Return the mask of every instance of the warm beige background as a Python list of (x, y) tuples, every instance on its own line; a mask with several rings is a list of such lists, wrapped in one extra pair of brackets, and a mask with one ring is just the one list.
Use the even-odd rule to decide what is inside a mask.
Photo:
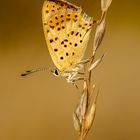
[[(51, 66), (52, 63), (46, 47), (42, 29), (41, 16), (41, 9), (43, 0), (8, 0), (10, 1), (0, 0), (0, 140), (77, 140), (77, 135), (74, 130), (72, 120), (72, 113), (78, 100), (79, 94), (77, 90), (71, 85), (67, 84), (65, 80), (56, 78), (49, 72), (35, 74), (24, 78), (20, 77), (20, 73), (27, 69), (40, 66)], [(140, 57), (140, 0), (114, 0), (107, 16), (107, 31), (102, 45), (98, 52), (99, 55), (106, 51), (108, 52), (102, 64), (96, 70), (94, 77), (95, 81), (101, 88), (100, 95), (98, 100), (96, 121), (86, 140), (140, 140)], [(83, 5), (88, 14), (97, 18), (100, 14), (100, 0), (70, 0), (79, 5)], [(88, 50), (91, 50), (92, 37)]]

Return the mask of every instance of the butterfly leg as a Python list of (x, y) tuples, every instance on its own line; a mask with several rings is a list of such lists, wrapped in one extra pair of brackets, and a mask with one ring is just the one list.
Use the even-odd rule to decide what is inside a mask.
[(78, 77), (76, 78), (71, 81), (74, 86), (78, 89), (78, 87), (76, 83), (78, 81), (84, 80), (83, 81), (86, 79), (83, 77)]
[(77, 64), (85, 64), (89, 62), (90, 62), (90, 61), (92, 57), (84, 60), (82, 60)]
[(73, 78), (72, 82), (77, 82), (78, 81), (85, 80), (85, 77), (78, 77), (74, 79)]
[(82, 75), (86, 74), (83, 72), (78, 72), (77, 74)]

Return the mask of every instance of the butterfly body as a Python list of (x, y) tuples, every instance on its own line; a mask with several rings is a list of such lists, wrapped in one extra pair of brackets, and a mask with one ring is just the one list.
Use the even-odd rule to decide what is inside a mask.
[(54, 70), (53, 73), (55, 76), (62, 77), (66, 79), (68, 83), (74, 83), (77, 78), (76, 77), (79, 72), (83, 67), (83, 65), (82, 64), (78, 64), (80, 65), (76, 65), (78, 66), (69, 70), (71, 71), (65, 71), (67, 70), (60, 72), (62, 71), (60, 71), (57, 69)]
[(42, 10), (42, 14), (43, 26), (45, 37), (49, 52), (54, 63), (60, 75), (61, 76), (65, 78), (69, 82), (73, 81), (73, 78), (77, 76), (78, 71), (82, 69), (83, 65), (79, 64), (83, 57), (88, 44), (90, 34), (92, 25), (93, 25), (93, 19), (86, 14), (81, 8), (63, 0), (48, 0), (44, 2)]

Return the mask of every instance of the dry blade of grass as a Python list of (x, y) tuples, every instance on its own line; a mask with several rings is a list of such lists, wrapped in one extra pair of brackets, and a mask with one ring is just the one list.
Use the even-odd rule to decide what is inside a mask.
[(96, 107), (97, 99), (99, 92), (98, 90), (97, 96), (96, 96), (92, 102), (92, 97), (94, 96), (90, 96), (93, 94), (95, 88), (95, 84), (93, 84), (91, 80), (92, 74), (92, 70), (96, 67), (97, 67), (99, 63), (103, 60), (105, 54), (103, 54), (100, 58), (95, 61), (95, 56), (98, 49), (103, 39), (105, 32), (106, 15), (109, 7), (111, 4), (112, 0), (101, 0), (101, 6), (102, 14), (100, 20), (98, 20), (96, 24), (97, 24), (94, 38), (93, 45), (93, 51), (92, 55), (89, 59), (89, 61), (86, 66), (84, 74), (86, 78), (85, 79), (83, 85), (83, 90), (80, 99), (79, 103), (76, 108), (73, 114), (73, 118), (75, 129), (78, 133), (79, 137), (79, 140), (84, 140), (89, 131), (93, 124), (96, 114)]

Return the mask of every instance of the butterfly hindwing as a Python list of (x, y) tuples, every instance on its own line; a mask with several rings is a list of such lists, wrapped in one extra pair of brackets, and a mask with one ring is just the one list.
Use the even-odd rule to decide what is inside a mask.
[(44, 29), (45, 37), (49, 51), (53, 61), (57, 68), (61, 71), (69, 70), (70, 69), (77, 63), (81, 60), (84, 54), (88, 42), (92, 24), (93, 23), (93, 19), (92, 18), (87, 16), (86, 14), (81, 8), (71, 4), (65, 1), (59, 0), (47, 0), (49, 1), (45, 1), (43, 7), (42, 11), (43, 25)]

